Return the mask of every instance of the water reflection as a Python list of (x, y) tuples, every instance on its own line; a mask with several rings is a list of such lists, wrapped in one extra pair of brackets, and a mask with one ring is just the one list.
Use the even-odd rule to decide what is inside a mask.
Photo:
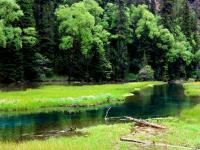
[[(38, 113), (32, 114), (10, 115), (0, 115), (0, 140), (22, 140), (24, 137), (24, 135), (29, 135), (44, 134), (49, 131), (56, 130), (64, 130), (71, 127), (75, 127), (80, 128), (95, 125), (101, 124), (105, 123), (104, 120), (105, 113), (109, 106), (105, 106), (98, 109), (92, 109), (83, 111), (79, 111), (75, 113), (70, 113), (67, 111), (57, 111)], [(134, 96), (128, 98), (124, 104), (118, 105), (113, 105), (109, 113), (109, 117), (132, 116), (132, 117), (141, 118), (162, 117), (179, 115), (183, 109), (193, 107), (199, 101), (188, 98), (184, 95), (183, 91), (183, 87), (180, 85), (163, 85), (161, 86), (156, 86), (153, 88), (149, 88), (142, 91)]]

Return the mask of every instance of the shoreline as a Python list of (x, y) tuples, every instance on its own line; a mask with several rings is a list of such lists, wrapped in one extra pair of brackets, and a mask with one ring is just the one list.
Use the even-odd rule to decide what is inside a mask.
[(82, 108), (95, 107), (107, 104), (118, 103), (124, 101), (127, 96), (131, 96), (135, 92), (137, 92), (144, 89), (144, 88), (151, 87), (158, 85), (164, 84), (164, 82), (160, 82), (135, 82), (119, 84), (114, 84), (92, 85), (74, 86), (66, 85), (68, 86), (60, 85), (48, 85), (35, 89), (28, 89), (24, 91), (10, 92), (4, 92), (0, 91), (0, 112), (6, 112), (31, 111), (39, 109), (68, 108), (72, 108), (76, 109)]

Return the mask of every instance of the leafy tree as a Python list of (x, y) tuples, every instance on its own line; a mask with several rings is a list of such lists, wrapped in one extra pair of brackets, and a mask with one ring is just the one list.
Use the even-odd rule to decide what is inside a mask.
[[(187, 40), (186, 36), (184, 35), (179, 26), (178, 25), (175, 29), (174, 34), (176, 35), (175, 42), (173, 45), (173, 46), (169, 51), (167, 55), (167, 60), (169, 61), (171, 73), (170, 72), (171, 76), (172, 79), (177, 78), (185, 78), (187, 77), (186, 66), (189, 66), (191, 63), (193, 58), (192, 49), (191, 45), (190, 44)], [(180, 71), (177, 71), (178, 70)]]
[(197, 77), (199, 70), (200, 29), (197, 16), (189, 5), (187, 0), (163, 0), (159, 13), (152, 8), (154, 5), (147, 0), (141, 0), (137, 1), (131, 0), (82, 0), (45, 0), (0, 0), (0, 80), (9, 81), (40, 80), (54, 73), (69, 76), (69, 80), (103, 81), (104, 80), (123, 80), (126, 74), (148, 73), (147, 70), (154, 70), (154, 79), (167, 81), (173, 79)]
[[(156, 77), (157, 79), (162, 78), (162, 77), (164, 73), (165, 67), (164, 67), (167, 62), (166, 54), (168, 53), (169, 49), (171, 49), (175, 40), (173, 35), (165, 28), (161, 25), (160, 24), (160, 18), (156, 16), (153, 14), (148, 10), (146, 5), (141, 5), (137, 7), (133, 5), (132, 5), (130, 9), (131, 19), (132, 20), (131, 24), (133, 31), (133, 36), (135, 48), (129, 53), (133, 53), (137, 54), (135, 56), (134, 54), (132, 59), (138, 59), (139, 57), (138, 63), (143, 64), (139, 62), (143, 59), (143, 55), (145, 54), (148, 62), (153, 68), (156, 72)], [(143, 67), (141, 65), (137, 67), (139, 68)]]
[[(38, 42), (38, 34), (35, 28), (36, 28), (36, 24), (34, 16), (34, 1), (32, 0), (19, 0), (17, 1), (24, 13), (23, 17), (19, 20), (19, 25), (22, 29), (23, 30), (22, 35), (23, 36), (22, 38), (23, 46), (21, 50), (22, 54), (21, 55), (22, 62), (24, 75), (23, 76), (24, 79), (27, 80), (33, 81), (34, 80), (38, 80), (42, 79), (39, 77), (45, 76), (44, 71), (44, 66), (34, 62), (40, 61), (38, 59), (44, 60), (46, 58), (40, 58), (43, 57), (40, 53), (39, 55)], [(40, 57), (37, 56), (40, 55)]]
[(173, 14), (175, 13), (174, 10), (175, 6), (174, 8), (175, 0), (164, 0), (161, 6), (161, 10), (160, 13), (162, 17), (163, 23), (166, 28), (171, 29), (172, 26), (173, 28), (174, 22), (176, 19)]
[[(89, 66), (91, 61), (95, 54), (95, 53), (99, 53), (100, 58), (101, 57), (105, 57), (104, 50), (104, 43), (106, 43), (108, 38), (109, 34), (101, 25), (96, 24), (97, 20), (95, 19), (101, 14), (102, 10), (100, 7), (96, 7), (98, 6), (96, 2), (92, 0), (85, 0), (85, 1), (73, 4), (72, 6), (62, 5), (60, 6), (56, 12), (57, 17), (59, 22), (59, 30), (61, 38), (60, 47), (62, 49), (66, 52), (67, 58), (69, 62), (69, 81), (72, 74), (73, 67), (75, 62), (75, 55), (78, 53), (82, 58), (82, 64), (85, 68), (84, 69), (86, 73), (85, 72), (85, 77), (88, 81), (89, 75)], [(95, 14), (94, 16), (91, 14)]]
[(58, 52), (58, 35), (56, 20), (55, 11), (59, 4), (66, 0), (34, 0), (34, 4), (33, 7), (35, 19), (36, 26), (36, 30), (38, 34), (38, 39), (39, 43), (37, 46), (37, 47), (40, 51), (40, 52), (44, 57), (48, 58), (50, 62), (47, 67), (52, 69), (56, 70), (56, 59), (58, 59), (60, 58), (57, 58)]
[(115, 79), (123, 79), (128, 70), (128, 45), (131, 41), (131, 30), (129, 27), (130, 19), (129, 10), (125, 3), (121, 0), (119, 0), (117, 4), (108, 3), (106, 6), (105, 11), (102, 22), (102, 24), (111, 34), (109, 49), (108, 56), (110, 59), (111, 64), (112, 62), (113, 72), (112, 77)]
[(13, 0), (1, 0), (0, 3), (0, 30), (1, 34), (0, 39), (0, 46), (1, 44), (0, 51), (0, 70), (2, 78), (7, 81), (9, 80), (11, 81), (20, 80), (22, 79), (23, 69), (21, 65), (21, 53), (20, 49), (22, 48), (22, 39), (21, 37), (22, 33), (22, 29), (18, 26), (15, 25), (17, 21), (19, 21), (22, 16), (23, 16), (23, 12), (20, 9), (19, 5)]

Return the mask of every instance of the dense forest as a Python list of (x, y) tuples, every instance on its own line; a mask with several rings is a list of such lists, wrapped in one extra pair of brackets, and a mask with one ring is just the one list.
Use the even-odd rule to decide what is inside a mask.
[(163, 0), (158, 9), (155, 4), (140, 0), (84, 0), (82, 1), (76, 0), (2, 0), (0, 2), (0, 82), (37, 81), (41, 81), (56, 74), (66, 76), (69, 81), (94, 81), (98, 82), (103, 81), (120, 81), (129, 78), (136, 80), (161, 80), (165, 81), (177, 79), (200, 78), (200, 30), (196, 13), (190, 6), (187, 0)]

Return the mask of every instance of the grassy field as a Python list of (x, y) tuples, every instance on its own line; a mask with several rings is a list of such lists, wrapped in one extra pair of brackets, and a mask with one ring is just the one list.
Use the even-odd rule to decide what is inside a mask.
[[(131, 133), (135, 130), (131, 123), (119, 123), (121, 124), (107, 125), (100, 125), (79, 130), (86, 134), (82, 136), (52, 138), (43, 141), (39, 140), (26, 141), (18, 143), (12, 142), (0, 142), (0, 150), (36, 150), (34, 149), (41, 150), (55, 150), (53, 149), (61, 150), (65, 149), (70, 150), (123, 150), (154, 149), (158, 150), (163, 149), (159, 147), (147, 147), (145, 148), (135, 144), (136, 143), (124, 142), (120, 141), (120, 137), (125, 136)], [(163, 143), (167, 144), (183, 146), (188, 147), (195, 149), (200, 148), (200, 120), (199, 116), (200, 112), (200, 105), (197, 105), (193, 108), (184, 109), (181, 113), (179, 117), (158, 118), (159, 119), (153, 118), (147, 120), (167, 127), (167, 129), (163, 131), (159, 131), (154, 134), (149, 134), (149, 132), (138, 132), (135, 136), (134, 134), (134, 139), (144, 141), (149, 141), (157, 143)], [(200, 83), (188, 83), (184, 85), (186, 87), (194, 85), (198, 85)], [(173, 148), (162, 148), (164, 149), (171, 149)], [(128, 92), (124, 92), (123, 95)]]
[(113, 101), (117, 101), (122, 100), (128, 95), (137, 90), (139, 90), (148, 86), (151, 86), (159, 84), (163, 84), (163, 82), (139, 82), (135, 83), (116, 84), (94, 85), (73, 86), (57, 85), (50, 85), (41, 87), (37, 89), (27, 89), (26, 91), (8, 92), (4, 92), (0, 91), (0, 111), (11, 111), (28, 110), (32, 110), (40, 108), (59, 107), (64, 107), (68, 106), (73, 107), (79, 107), (99, 105), (107, 103)]
[(37, 140), (33, 141), (29, 141), (20, 143), (0, 143), (0, 150), (109, 150), (121, 148), (119, 149), (126, 149), (128, 144), (119, 142), (119, 138), (124, 135), (128, 134), (130, 131), (130, 124), (116, 124), (114, 125), (101, 125), (94, 127), (87, 128), (82, 130), (83, 132), (87, 133), (86, 136), (63, 137), (49, 139), (45, 141), (41, 141)]
[[(18, 143), (12, 142), (0, 142), (0, 150), (56, 150), (64, 150), (62, 149), (71, 150), (133, 150), (148, 149), (148, 150), (152, 149), (156, 150), (167, 149), (171, 150), (170, 148), (152, 147), (148, 147), (144, 148), (143, 145), (137, 145), (134, 143), (128, 142), (124, 142), (120, 141), (121, 137), (129, 135), (134, 129), (132, 123), (119, 123), (121, 124), (107, 125), (100, 125), (93, 127), (86, 128), (80, 130), (85, 134), (81, 136), (65, 137), (51, 138), (47, 140), (38, 140), (26, 141)], [(149, 121), (157, 123), (168, 128), (164, 131), (156, 132), (156, 134), (151, 134), (142, 132), (138, 132), (134, 137), (134, 139), (142, 141), (148, 141), (158, 143), (163, 143), (168, 144), (188, 147), (196, 149), (200, 147), (200, 122), (191, 122), (182, 118), (173, 118), (153, 119), (149, 119)]]
[(200, 82), (192, 82), (190, 83), (185, 83), (184, 86), (186, 95), (191, 96), (200, 96)]

